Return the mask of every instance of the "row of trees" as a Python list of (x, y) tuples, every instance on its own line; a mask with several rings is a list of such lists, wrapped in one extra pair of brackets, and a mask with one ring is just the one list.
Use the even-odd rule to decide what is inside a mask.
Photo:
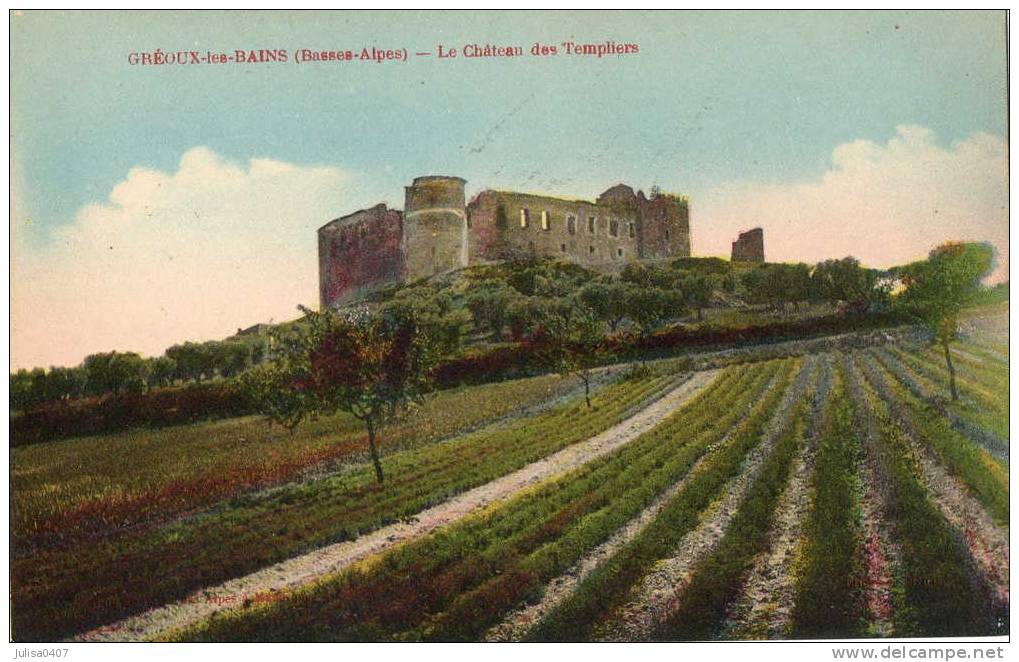
[(729, 264), (721, 260), (684, 259), (669, 267), (631, 263), (617, 276), (601, 276), (591, 280), (588, 273), (578, 277), (570, 273), (557, 273), (554, 267), (541, 264), (519, 267), (508, 277), (491, 277), (475, 283), (465, 302), (476, 329), (489, 331), (496, 342), (504, 340), (507, 329), (514, 340), (522, 338), (534, 324), (556, 309), (563, 298), (576, 297), (610, 332), (616, 333), (626, 321), (645, 335), (665, 321), (695, 311), (699, 320), (717, 292), (740, 293), (747, 302), (779, 307), (789, 303), (826, 301), (861, 313), (875, 304), (889, 302), (889, 280), (880, 272), (862, 267), (854, 257), (839, 260), (828, 260), (812, 267), (805, 264), (765, 264), (737, 276)]
[[(419, 403), (431, 387), (430, 375), (438, 360), (455, 344), (470, 320), (456, 314), (452, 302), (420, 293), (392, 299), (373, 314), (362, 308), (343, 315), (305, 310), (307, 325), (274, 332), (275, 361), (246, 372), (241, 381), (255, 406), (271, 420), (293, 430), (306, 416), (346, 411), (362, 421), (367, 433), (368, 449), (379, 484), (385, 480), (376, 441), (381, 430), (401, 412)], [(524, 288), (507, 289), (496, 283), (484, 283), (467, 301), (473, 315), (498, 333), (513, 321), (506, 311), (526, 300), (535, 306), (519, 331), (553, 370), (581, 378), (589, 409), (592, 369), (601, 362), (605, 326), (623, 315), (641, 317), (637, 310), (660, 305), (674, 313), (697, 300), (696, 287), (680, 285), (677, 277), (662, 270), (633, 267), (616, 280), (606, 280), (577, 288), (533, 273), (524, 275)], [(928, 259), (897, 269), (893, 274), (906, 288), (893, 302), (931, 330), (933, 338), (943, 346), (950, 373), (952, 398), (957, 398), (949, 346), (956, 333), (959, 312), (981, 293), (981, 281), (991, 269), (993, 253), (987, 244), (947, 244), (932, 251)], [(755, 276), (825, 292), (827, 298), (854, 303), (870, 300), (879, 288), (877, 274), (861, 269), (854, 259), (824, 262), (811, 271), (798, 264), (777, 269), (768, 264)], [(565, 287), (565, 291), (554, 297), (554, 287)], [(890, 297), (887, 288), (879, 296)], [(693, 278), (711, 276), (702, 272)]]
[(267, 338), (254, 336), (244, 339), (173, 345), (161, 357), (145, 358), (134, 352), (112, 352), (98, 353), (87, 356), (79, 366), (44, 369), (20, 370), (10, 376), (10, 407), (16, 411), (22, 411), (45, 402), (71, 398), (146, 391), (155, 388), (238, 375), (252, 366), (264, 362), (267, 356)]

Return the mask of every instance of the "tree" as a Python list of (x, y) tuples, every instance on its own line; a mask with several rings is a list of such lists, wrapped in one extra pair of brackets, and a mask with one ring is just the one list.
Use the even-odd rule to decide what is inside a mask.
[(148, 359), (148, 384), (148, 388), (163, 387), (171, 385), (176, 371), (176, 365), (172, 358), (165, 356)]
[(469, 294), (466, 300), (466, 305), (472, 314), (477, 328), (487, 328), (492, 332), (494, 341), (500, 342), (503, 338), (503, 331), (507, 323), (507, 310), (514, 299), (518, 298), (519, 294), (514, 290), (496, 281), (490, 281), (481, 284)]
[(901, 278), (905, 289), (899, 296), (899, 302), (903, 308), (921, 321), (932, 333), (933, 340), (942, 346), (949, 374), (949, 387), (952, 400), (958, 400), (954, 367), (952, 363), (949, 343), (957, 337), (959, 312), (981, 293), (981, 280), (988, 275), (993, 267), (994, 249), (989, 243), (967, 243), (951, 242), (942, 245), (931, 251), (927, 260), (913, 263), (901, 268)]
[(535, 296), (522, 296), (514, 299), (507, 310), (507, 319), (512, 336), (516, 340), (520, 340), (536, 331), (542, 324), (553, 305), (553, 300)]
[(594, 367), (598, 364), (603, 353), (601, 322), (593, 311), (578, 300), (570, 300), (558, 305), (546, 315), (536, 335), (539, 342), (541, 356), (550, 367), (564, 377), (572, 374), (577, 376), (584, 384), (586, 407), (591, 410), (590, 387)]
[(377, 437), (385, 425), (405, 409), (419, 402), (431, 387), (430, 373), (439, 356), (429, 328), (421, 324), (417, 311), (411, 305), (395, 305), (382, 309), (376, 316), (357, 310), (344, 317), (331, 312), (317, 313), (304, 308), (306, 326), (302, 329), (293, 329), (273, 340), (275, 363), (262, 369), (246, 382), (248, 394), (261, 412), (278, 420), (292, 420), (294, 428), (308, 414), (330, 414), (340, 411), (348, 412), (365, 425), (369, 450), (378, 483), (384, 482), (384, 474), (379, 455)]
[(671, 290), (655, 287), (643, 287), (634, 285), (630, 290), (628, 298), (628, 316), (639, 328), (642, 336), (648, 336), (660, 324), (665, 320), (682, 314), (683, 308), (683, 300), (682, 293), (678, 290)]
[(840, 259), (830, 259), (816, 265), (811, 276), (811, 290), (817, 296), (834, 304), (844, 303), (857, 312), (864, 312), (870, 303), (882, 297), (882, 293), (878, 287), (878, 272), (862, 267), (858, 260), (850, 256)]
[(128, 352), (124, 353), (114, 352), (92, 354), (86, 357), (81, 365), (85, 375), (85, 390), (92, 395), (101, 395), (107, 393), (136, 392), (144, 390), (148, 377), (148, 364), (138, 353)]
[(244, 372), (240, 377), (240, 387), (248, 399), (257, 410), (269, 420), (270, 426), (274, 423), (279, 424), (293, 434), (297, 427), (310, 411), (306, 384), (295, 378), (295, 371), (283, 360), (256, 366)]
[(720, 280), (720, 276), (698, 275), (684, 277), (680, 282), (679, 286), (684, 295), (686, 305), (696, 310), (698, 320), (703, 320), (703, 309), (710, 304), (712, 295)]
[(590, 309), (597, 318), (607, 324), (611, 332), (615, 333), (622, 320), (626, 318), (628, 310), (627, 302), (630, 289), (628, 284), (614, 280), (600, 280), (588, 284), (580, 290), (579, 297), (584, 306)]

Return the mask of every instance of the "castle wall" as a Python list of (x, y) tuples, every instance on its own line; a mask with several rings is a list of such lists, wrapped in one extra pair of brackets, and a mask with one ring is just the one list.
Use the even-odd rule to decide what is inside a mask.
[[(445, 176), (417, 177), (406, 189), (405, 211), (391, 210), (384, 203), (333, 221), (319, 229), (320, 304), (323, 308), (348, 303), (393, 283), (417, 280), (479, 262), (540, 255), (566, 260), (601, 271), (617, 271), (633, 260), (662, 260), (690, 256), (689, 206), (686, 198), (659, 194), (650, 199), (623, 183), (609, 188), (595, 202), (485, 189), (465, 205), (465, 179)], [(763, 259), (763, 232), (733, 244), (733, 255), (749, 255), (738, 259)]]
[(403, 219), (400, 211), (387, 209), (385, 203), (330, 222), (318, 230), (319, 256), (320, 307), (324, 308), (360, 298), (387, 285), (402, 281), (404, 277), (404, 258), (401, 246), (403, 234)]
[[(596, 268), (619, 269), (628, 261), (638, 258), (638, 220), (636, 210), (622, 206), (602, 205), (586, 201), (490, 190), (481, 192), (467, 207), (468, 227), (469, 261), (498, 260), (521, 255), (545, 255)], [(521, 217), (526, 213), (526, 226)]]
[(468, 239), (465, 217), (465, 180), (456, 177), (428, 176), (416, 178), (411, 186), (406, 186), (402, 248), (405, 258), (407, 279), (412, 281), (466, 266), (468, 262)]
[(749, 262), (765, 262), (763, 238), (763, 230), (760, 228), (755, 228), (746, 232), (740, 233), (736, 241), (732, 243), (731, 261), (735, 261)]
[(638, 207), (640, 218), (640, 244), (641, 258), (649, 260), (690, 257), (689, 205), (685, 198), (662, 194), (648, 200), (641, 193), (638, 197)]

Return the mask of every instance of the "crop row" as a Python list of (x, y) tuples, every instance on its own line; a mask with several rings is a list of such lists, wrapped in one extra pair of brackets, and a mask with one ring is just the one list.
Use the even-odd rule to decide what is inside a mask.
[(827, 413), (819, 436), (812, 481), (813, 498), (805, 528), (805, 539), (793, 613), (793, 636), (805, 638), (842, 638), (859, 634), (864, 610), (862, 590), (865, 580), (860, 562), (861, 534), (857, 521), (858, 466), (862, 450), (854, 428), (854, 410), (851, 401), (847, 398), (844, 371), (840, 365), (837, 369)]
[[(280, 483), (319, 463), (357, 461), (366, 445), (362, 425), (351, 416), (342, 414), (307, 422), (292, 435), (252, 417), (40, 444), (12, 450), (12, 531), (15, 553), (28, 553), (36, 546), (50, 546), (114, 532), (128, 525), (163, 520), (248, 491)], [(390, 452), (430, 443), (559, 396), (566, 391), (568, 381), (552, 376), (440, 392), (380, 436), (380, 444)]]
[(966, 485), (995, 521), (1002, 525), (1007, 525), (1009, 509), (1008, 494), (1008, 467), (954, 428), (949, 420), (928, 404), (915, 396), (888, 368), (881, 354), (869, 354), (883, 369), (882, 374), (893, 396), (906, 409), (909, 424), (916, 427), (918, 438), (922, 439), (943, 465)]
[[(962, 418), (987, 429), (1002, 438), (1007, 439), (1009, 435), (1008, 426), (1008, 401), (1007, 368), (1004, 374), (1004, 382), (999, 381), (999, 376), (990, 371), (974, 369), (970, 371), (965, 363), (957, 359), (957, 363), (961, 363), (956, 379), (961, 400), (945, 402), (948, 409)], [(893, 348), (890, 353), (925, 381), (932, 393), (946, 392), (949, 377), (947, 368), (933, 356)]]
[(888, 515), (902, 549), (902, 585), (894, 616), (896, 636), (968, 636), (993, 634), (994, 626), (987, 589), (969, 570), (970, 561), (960, 537), (929, 498), (927, 490), (921, 479), (922, 473), (908, 439), (873, 386), (861, 377), (859, 368), (854, 360), (848, 367), (850, 394), (861, 418), (875, 420), (877, 433), (866, 447), (881, 485)]
[(606, 618), (610, 618), (615, 610), (626, 602), (631, 592), (656, 561), (666, 556), (687, 532), (696, 527), (700, 514), (717, 498), (719, 491), (738, 473), (746, 455), (758, 445), (781, 397), (789, 386), (802, 361), (791, 360), (785, 362), (776, 385), (749, 408), (740, 412), (742, 419), (721, 444), (700, 466), (653, 522), (611, 558), (590, 574), (570, 597), (543, 619), (528, 637), (532, 640), (579, 641), (588, 639)]
[(776, 504), (789, 480), (794, 460), (807, 438), (807, 399), (800, 400), (789, 424), (776, 441), (771, 452), (727, 528), (721, 540), (712, 552), (693, 567), (690, 581), (683, 591), (679, 608), (657, 627), (653, 638), (667, 640), (703, 640), (716, 636), (724, 624), (728, 610), (738, 596), (740, 587), (752, 568), (755, 557), (766, 548), (768, 532), (773, 522)]
[(710, 431), (718, 409), (744, 406), (764, 389), (778, 365), (730, 368), (701, 394), (653, 430), (612, 453), (534, 491), (507, 502), (481, 516), (390, 553), (369, 568), (348, 572), (289, 600), (258, 611), (210, 624), (201, 632), (184, 634), (184, 638), (277, 639), (477, 639), (485, 628), (524, 599), (537, 595), (544, 583), (558, 575), (587, 550), (598, 544), (682, 476), (718, 437)]
[(19, 639), (45, 639), (73, 633), (186, 595), (190, 591), (247, 573), (321, 545), (344, 540), (418, 512), (457, 493), (489, 481), (612, 426), (675, 383), (674, 375), (656, 375), (619, 381), (594, 396), (594, 410), (588, 412), (583, 403), (572, 402), (536, 416), (499, 425), (452, 440), (394, 453), (382, 459), (389, 480), (382, 486), (375, 484), (370, 468), (361, 467), (340, 475), (229, 502), (207, 513), (151, 532), (123, 536), (113, 541), (46, 552), (13, 561), (15, 631)]

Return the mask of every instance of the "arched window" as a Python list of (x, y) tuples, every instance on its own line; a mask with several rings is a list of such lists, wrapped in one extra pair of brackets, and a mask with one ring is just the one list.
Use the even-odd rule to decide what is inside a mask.
[(571, 215), (567, 216), (567, 230), (570, 235), (576, 235), (576, 217)]
[(550, 230), (550, 212), (543, 210), (541, 213), (541, 228), (544, 232)]
[(618, 237), (618, 233), (619, 229), (618, 225), (618, 220), (612, 218), (609, 225), (609, 233), (611, 237)]
[(529, 209), (525, 208), (520, 208), (520, 227), (525, 228), (529, 227)]

